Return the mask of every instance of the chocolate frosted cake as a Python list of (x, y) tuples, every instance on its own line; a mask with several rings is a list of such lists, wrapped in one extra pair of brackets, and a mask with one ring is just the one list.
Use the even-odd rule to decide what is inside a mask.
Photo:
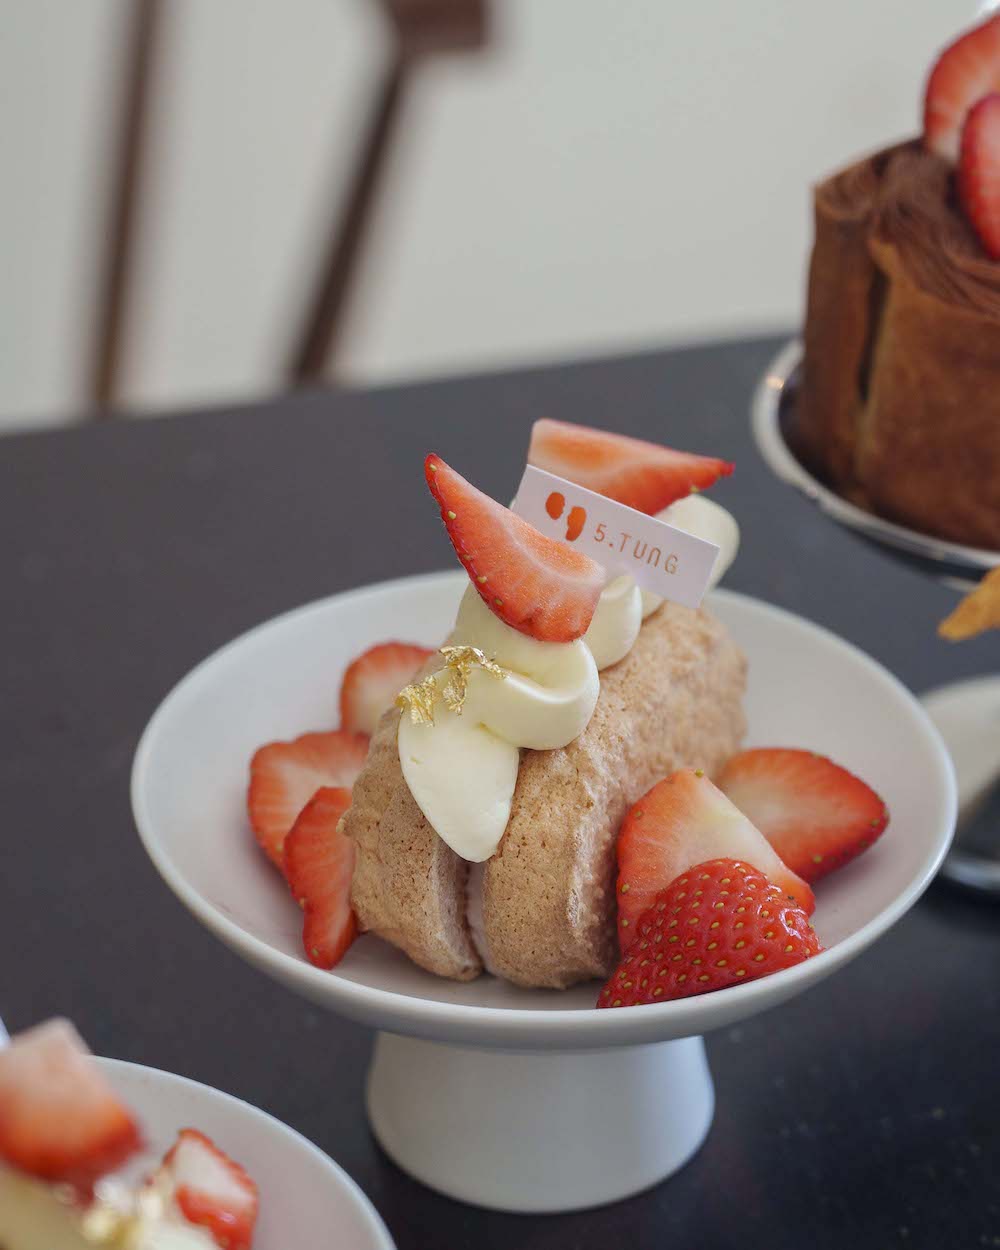
[[(887, 518), (943, 538), (988, 549), (1000, 549), (1000, 267), (983, 236), (980, 203), (969, 196), (965, 144), (960, 169), (916, 139), (882, 150), (823, 181), (815, 190), (815, 240), (809, 274), (803, 374), (791, 436), (799, 455), (839, 492)], [(992, 157), (1000, 168), (1000, 146), (993, 146)]]

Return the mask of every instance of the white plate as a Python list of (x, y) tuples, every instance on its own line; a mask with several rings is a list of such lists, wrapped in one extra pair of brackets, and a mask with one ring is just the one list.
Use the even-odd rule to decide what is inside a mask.
[(592, 1049), (682, 1038), (724, 1026), (785, 1000), (845, 964), (897, 920), (920, 895), (941, 863), (954, 825), (956, 803), (953, 770), (939, 737), (911, 694), (879, 664), (829, 632), (781, 610), (731, 592), (715, 591), (709, 606), (730, 628), (749, 657), (749, 745), (789, 745), (821, 751), (862, 776), (885, 798), (891, 813), (890, 828), (873, 850), (819, 886), (815, 926), (828, 950), (793, 969), (726, 991), (662, 1005), (595, 1011), (596, 984), (563, 992), (522, 990), (486, 976), (464, 985), (433, 977), (372, 936), (359, 940), (333, 974), (311, 967), (300, 952), (300, 914), (283, 883), (254, 844), (243, 811), (248, 761), (260, 743), (335, 724), (338, 687), (345, 664), (374, 641), (400, 637), (436, 646), (449, 630), (466, 577), (460, 571), (405, 579), (348, 592), (277, 617), (224, 647), (190, 673), (157, 709), (139, 744), (132, 775), (132, 809), (147, 852), (172, 890), (207, 927), (251, 963), (325, 1007), (390, 1032), (456, 1043), (547, 1049)]
[(135, 1179), (147, 1176), (184, 1127), (198, 1128), (241, 1164), (255, 1180), (260, 1192), (260, 1211), (253, 1250), (394, 1250), (393, 1241), (366, 1196), (345, 1172), (305, 1138), (266, 1113), (230, 1095), (173, 1074), (116, 1060), (98, 1059), (114, 1087), (139, 1120), (147, 1148), (126, 1170)]

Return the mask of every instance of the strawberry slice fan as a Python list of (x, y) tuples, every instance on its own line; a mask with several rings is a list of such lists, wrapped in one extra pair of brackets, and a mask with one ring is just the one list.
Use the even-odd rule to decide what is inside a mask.
[[(812, 623), (744, 595), (715, 588), (705, 600), (706, 626), (727, 632), (750, 666), (746, 740), (713, 782), (703, 770), (683, 768), (630, 796), (628, 817), (609, 834), (605, 888), (582, 882), (580, 889), (627, 948), (611, 980), (579, 981), (567, 989), (527, 988), (484, 972), (464, 981), (432, 975), (364, 926), (356, 869), (367, 849), (350, 824), (374, 803), (365, 768), (390, 767), (382, 708), (452, 631), (460, 601), (547, 648), (581, 637), (603, 592), (603, 571), (569, 539), (561, 546), (480, 492), (434, 455), (424, 470), (462, 569), (400, 579), (340, 594), (262, 624), (195, 668), (161, 704), (143, 734), (132, 771), (133, 810), (141, 839), (165, 881), (202, 923), (254, 967), (323, 1008), (378, 1030), (366, 1095), (369, 1120), (381, 1147), (411, 1176), (452, 1198), (506, 1212), (562, 1212), (614, 1202), (670, 1177), (696, 1153), (713, 1123), (714, 1091), (702, 1035), (776, 1008), (847, 964), (906, 912), (931, 880), (948, 846), (955, 816), (955, 784), (941, 740), (914, 697), (872, 658)], [(700, 476), (708, 487), (732, 466), (554, 422), (538, 422), (529, 455), (533, 465), (647, 514), (674, 505)], [(442, 837), (432, 846), (461, 906), (473, 896)], [(345, 1102), (328, 1072), (302, 1073), (337, 1118)], [(538, 821), (540, 835), (573, 837), (557, 804)], [(528, 945), (539, 960), (559, 941), (558, 924), (541, 928)], [(788, 1042), (789, 1023), (770, 1018), (776, 1067)], [(671, 954), (662, 979), (650, 979), (659, 943)], [(332, 719), (341, 687), (340, 729), (301, 734)], [(660, 611), (659, 627), (692, 609), (671, 603)], [(793, 826), (803, 795), (809, 800), (807, 824)]]

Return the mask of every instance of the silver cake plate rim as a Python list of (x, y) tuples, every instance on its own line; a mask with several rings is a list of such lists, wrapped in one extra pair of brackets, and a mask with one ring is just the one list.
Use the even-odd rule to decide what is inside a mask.
[(840, 496), (805, 467), (792, 450), (785, 436), (782, 420), (783, 404), (788, 402), (786, 393), (796, 380), (803, 357), (802, 341), (796, 337), (784, 344), (763, 371), (754, 392), (751, 408), (751, 429), (757, 448), (768, 467), (780, 479), (796, 488), (835, 522), (888, 549), (923, 565), (926, 571), (960, 590), (976, 584), (989, 570), (1000, 566), (1000, 552), (954, 543), (893, 522), (866, 510)]

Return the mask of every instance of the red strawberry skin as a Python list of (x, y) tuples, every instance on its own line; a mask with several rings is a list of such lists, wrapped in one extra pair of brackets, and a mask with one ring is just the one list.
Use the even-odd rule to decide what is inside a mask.
[(368, 735), (342, 730), (326, 732), (307, 733), (292, 741), (269, 743), (258, 750), (251, 761), (247, 805), (250, 824), (262, 849), (279, 868), (283, 866), (283, 845), (285, 838), (304, 806), (322, 786), (350, 788), (367, 759)]
[(677, 451), (622, 435), (542, 418), (534, 423), (528, 454), (528, 463), (651, 516), (696, 489), (703, 490), (734, 469), (731, 463), (711, 457)]
[(958, 160), (962, 130), (970, 109), (986, 95), (1000, 90), (1000, 14), (996, 14), (961, 36), (942, 53), (931, 71), (925, 93), (924, 116), (924, 143), (929, 150), (953, 162)]
[(644, 1005), (698, 995), (748, 982), (792, 966), (823, 950), (806, 914), (759, 871), (740, 861), (721, 857), (692, 867), (660, 892), (635, 925), (635, 939), (616, 970), (599, 995), (597, 1008)]
[(888, 825), (889, 813), (882, 799), (863, 781), (825, 757), (808, 751), (783, 748), (760, 748), (743, 752), (731, 758), (717, 779), (719, 787), (764, 835), (791, 870), (811, 884), (852, 860), (875, 842)]
[(399, 642), (386, 642), (375, 645), (356, 658), (345, 671), (340, 693), (340, 716), (342, 729), (354, 732), (373, 733), (381, 713), (391, 706), (402, 688), (408, 684), (433, 653), (430, 649), (414, 644)]
[(656, 784), (629, 811), (618, 835), (617, 852), (619, 871), (617, 886), (618, 921), (620, 949), (625, 952), (633, 939), (636, 923), (664, 887), (697, 863), (721, 857), (736, 859), (754, 866), (811, 914), (816, 904), (811, 889), (800, 876), (791, 871), (757, 828), (700, 770), (682, 769)]
[(164, 1158), (163, 1166), (173, 1174), (176, 1202), (187, 1222), (206, 1228), (221, 1250), (250, 1250), (259, 1206), (258, 1188), (242, 1167), (226, 1155), (206, 1136), (197, 1130), (188, 1128), (181, 1131), (177, 1141)]
[(497, 617), (520, 632), (542, 641), (567, 642), (582, 636), (588, 628), (606, 580), (605, 570), (589, 557), (563, 542), (544, 536), (530, 524), (468, 483), (433, 453), (425, 460), (425, 475), (430, 490), (441, 509), (441, 515), (456, 552), (479, 595)]
[(320, 789), (303, 810), (285, 841), (285, 873), (290, 889), (304, 911), (303, 944), (307, 959), (317, 967), (328, 970), (338, 964), (357, 935), (357, 922), (350, 903), (350, 890), (355, 858), (355, 846), (352, 840), (338, 828), (341, 818), (350, 806), (351, 794), (348, 789), (325, 787)]
[(963, 130), (958, 178), (959, 195), (964, 209), (990, 259), (1000, 260), (1000, 92), (995, 92), (980, 100), (970, 111)]
[(22, 1034), (0, 1051), (0, 1160), (40, 1180), (70, 1184), (86, 1196), (100, 1176), (121, 1166), (142, 1144), (138, 1128), (128, 1108), (118, 1099), (71, 1023), (54, 1019)]

